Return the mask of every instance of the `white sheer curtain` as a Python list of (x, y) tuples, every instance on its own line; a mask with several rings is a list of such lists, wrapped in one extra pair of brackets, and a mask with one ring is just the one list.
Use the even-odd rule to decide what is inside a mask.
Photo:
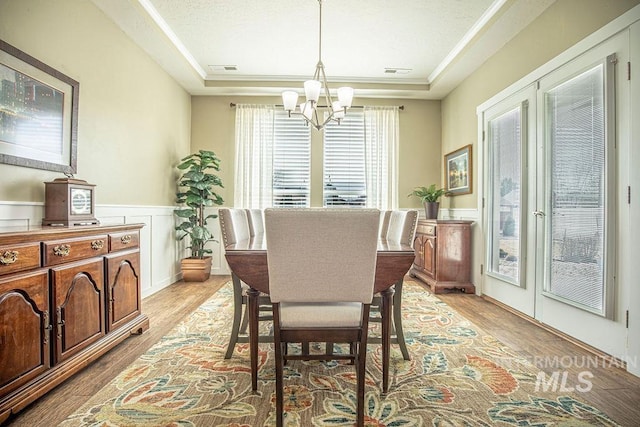
[(273, 165), (274, 125), (274, 114), (275, 108), (271, 105), (261, 105), (239, 104), (236, 107), (235, 136), (235, 168), (234, 191), (234, 207), (240, 208), (263, 209), (272, 205), (273, 193), (272, 189)]
[(399, 107), (395, 106), (364, 107), (365, 135), (365, 176), (367, 200), (366, 206), (383, 210), (392, 210), (398, 208), (398, 157), (399, 135)]

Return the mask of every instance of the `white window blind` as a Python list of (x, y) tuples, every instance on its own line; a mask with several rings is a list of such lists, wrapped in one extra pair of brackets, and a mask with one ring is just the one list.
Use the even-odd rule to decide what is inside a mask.
[(367, 197), (365, 175), (365, 148), (364, 111), (350, 110), (340, 124), (333, 122), (328, 123), (324, 130), (324, 146), (323, 203), (325, 207), (338, 206), (365, 206)]
[(273, 207), (310, 207), (310, 127), (299, 117), (289, 117), (286, 111), (275, 111), (274, 124), (273, 178)]
[(548, 292), (598, 312), (604, 312), (606, 287), (605, 272), (606, 181), (607, 177), (606, 159), (608, 144), (606, 129), (605, 68), (602, 63), (545, 92), (546, 134), (550, 148), (551, 179), (552, 189), (550, 228), (549, 232), (553, 241), (551, 274)]

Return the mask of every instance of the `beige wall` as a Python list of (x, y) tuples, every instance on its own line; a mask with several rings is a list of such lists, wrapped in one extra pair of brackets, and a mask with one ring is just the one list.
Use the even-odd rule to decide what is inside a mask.
[(444, 198), (444, 206), (454, 208), (477, 208), (477, 184), (479, 184), (477, 173), (477, 122), (476, 107), (502, 90), (553, 58), (587, 36), (639, 3), (640, 0), (558, 0), (477, 70), (442, 101), (442, 151), (446, 153), (473, 142), (474, 156), (474, 193), (469, 195)]
[[(76, 80), (80, 84), (78, 143), (78, 167), (76, 177), (97, 185), (96, 198), (98, 204), (153, 205), (173, 205), (175, 197), (175, 163), (190, 151), (191, 97), (99, 10), (88, 0), (2, 0), (0, 4), (0, 38), (12, 45)], [(64, 176), (60, 173), (0, 164), (0, 201), (44, 202), (44, 182)]]
[[(426, 185), (441, 181), (442, 156), (440, 149), (441, 132), (440, 101), (384, 99), (358, 99), (356, 95), (355, 104), (362, 105), (404, 105), (405, 109), (400, 112), (399, 183), (399, 206), (403, 208), (420, 206), (417, 200), (406, 198), (412, 187)], [(215, 151), (222, 160), (220, 175), (225, 186), (220, 192), (228, 206), (233, 206), (234, 183), (234, 164), (235, 110), (229, 107), (231, 102), (249, 104), (280, 104), (282, 99), (265, 97), (238, 97), (194, 96), (192, 100), (192, 150), (207, 149)], [(312, 206), (322, 206), (322, 137), (320, 132), (312, 131)]]

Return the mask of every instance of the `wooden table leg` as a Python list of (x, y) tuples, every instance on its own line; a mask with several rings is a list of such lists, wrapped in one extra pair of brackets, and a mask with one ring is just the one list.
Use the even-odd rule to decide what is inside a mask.
[(407, 348), (403, 330), (402, 321), (402, 313), (401, 315), (402, 305), (401, 301), (402, 299), (402, 295), (403, 279), (401, 279), (395, 284), (394, 289), (395, 291), (393, 299), (393, 321), (397, 343), (399, 346), (403, 356), (404, 360), (410, 360), (410, 356)]
[(250, 349), (251, 378), (252, 382), (252, 390), (257, 392), (258, 366), (258, 318), (259, 314), (258, 297), (260, 292), (250, 287), (247, 292), (248, 300), (249, 327)]
[(381, 316), (382, 318), (382, 368), (383, 372), (382, 391), (383, 395), (387, 393), (389, 386), (389, 365), (390, 355), (391, 311), (392, 299), (394, 292), (393, 286), (380, 293), (382, 298)]

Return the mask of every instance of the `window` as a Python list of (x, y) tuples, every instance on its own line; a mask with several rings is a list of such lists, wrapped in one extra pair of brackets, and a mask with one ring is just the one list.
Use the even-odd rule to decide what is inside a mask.
[[(234, 206), (246, 208), (287, 207), (309, 207), (311, 186), (311, 127), (299, 116), (289, 117), (287, 113), (273, 106), (238, 104), (236, 112), (236, 149)], [(323, 176), (323, 206), (365, 206), (384, 210), (397, 208), (397, 193), (398, 107), (367, 107), (363, 109), (352, 108), (340, 124), (331, 121), (317, 137), (324, 137)]]
[(310, 131), (311, 127), (298, 117), (289, 117), (286, 111), (276, 111), (274, 119), (273, 181), (273, 207), (310, 207)]
[(365, 179), (365, 147), (364, 112), (351, 110), (340, 123), (330, 122), (324, 129), (324, 146), (323, 203), (324, 207), (339, 206), (365, 206), (367, 197)]

